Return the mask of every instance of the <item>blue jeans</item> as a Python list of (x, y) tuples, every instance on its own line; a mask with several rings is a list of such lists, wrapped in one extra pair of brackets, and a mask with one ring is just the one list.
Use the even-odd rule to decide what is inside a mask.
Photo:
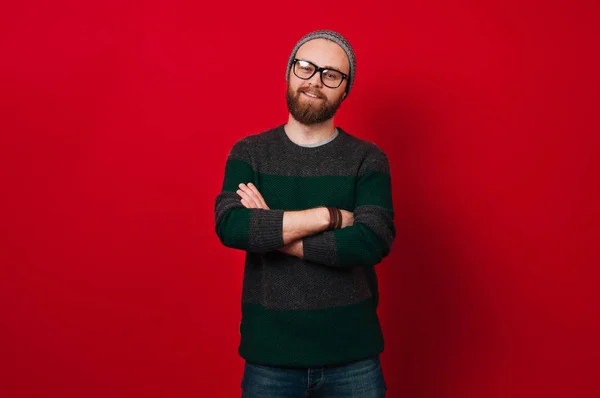
[(242, 398), (303, 398), (307, 397), (318, 398), (377, 398), (384, 397), (387, 389), (383, 376), (379, 356), (334, 367), (296, 368), (282, 368), (260, 365), (246, 362), (242, 382)]

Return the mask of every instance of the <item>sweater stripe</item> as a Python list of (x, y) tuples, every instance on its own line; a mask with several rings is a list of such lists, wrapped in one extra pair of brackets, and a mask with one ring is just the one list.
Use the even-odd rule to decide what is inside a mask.
[(239, 352), (246, 360), (267, 365), (299, 367), (309, 367), (318, 364), (333, 364), (346, 362), (367, 357), (383, 350), (383, 338), (379, 321), (375, 311), (375, 304), (371, 298), (356, 304), (328, 309), (303, 311), (285, 311), (271, 310), (259, 305), (246, 303), (242, 305), (243, 317), (241, 327), (242, 338)]

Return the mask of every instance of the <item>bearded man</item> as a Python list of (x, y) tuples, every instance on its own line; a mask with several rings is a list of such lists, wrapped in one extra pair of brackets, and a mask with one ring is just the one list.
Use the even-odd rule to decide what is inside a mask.
[(287, 102), (289, 113), (288, 122), (264, 132), (243, 138), (235, 144), (228, 155), (222, 189), (215, 202), (216, 233), (225, 246), (246, 251), (242, 297), (241, 340), (238, 353), (246, 360), (241, 386), (243, 397), (385, 397), (386, 387), (379, 357), (383, 349), (383, 335), (376, 311), (379, 299), (377, 278), (374, 266), (389, 254), (395, 236), (389, 164), (386, 154), (374, 144), (353, 136), (334, 123), (334, 115), (351, 90), (355, 78), (356, 60), (351, 44), (339, 33), (328, 30), (319, 30), (303, 36), (293, 49), (287, 64)]

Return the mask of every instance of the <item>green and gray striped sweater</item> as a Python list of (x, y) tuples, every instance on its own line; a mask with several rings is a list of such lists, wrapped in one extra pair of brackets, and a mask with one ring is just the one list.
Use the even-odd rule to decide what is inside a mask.
[[(341, 364), (379, 354), (383, 349), (383, 337), (376, 310), (378, 302), (378, 285), (374, 268), (389, 252), (395, 235), (389, 166), (386, 155), (374, 144), (359, 139), (338, 128), (339, 135), (329, 143), (315, 147), (304, 147), (291, 142), (282, 126), (242, 139), (235, 144), (227, 158), (223, 187), (215, 202), (216, 233), (224, 245), (246, 251), (242, 299), (241, 341), (238, 353), (249, 362), (282, 367), (308, 367)], [(276, 250), (284, 245), (282, 234), (283, 212), (287, 210), (302, 210), (322, 206), (329, 206), (354, 212), (354, 225), (303, 238), (304, 260)], [(245, 209), (236, 193), (239, 183), (254, 183), (271, 209)]]

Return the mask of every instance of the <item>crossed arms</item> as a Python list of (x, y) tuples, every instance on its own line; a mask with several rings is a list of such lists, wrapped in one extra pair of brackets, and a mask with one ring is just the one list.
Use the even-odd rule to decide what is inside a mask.
[(339, 229), (327, 230), (329, 223), (329, 211), (324, 207), (293, 211), (287, 211), (270, 208), (254, 184), (249, 183), (257, 178), (251, 166), (251, 158), (243, 143), (237, 143), (231, 151), (226, 164), (223, 188), (215, 202), (215, 230), (220, 240), (225, 246), (252, 252), (280, 251), (317, 264), (336, 267), (361, 266), (374, 266), (389, 254), (395, 234), (391, 196), (391, 184), (387, 157), (375, 146), (362, 163), (356, 180), (355, 193), (355, 204), (353, 212), (342, 210), (342, 225)]
[[(330, 221), (330, 214), (326, 207), (319, 207), (310, 209), (298, 211), (286, 211), (283, 213), (282, 228), (283, 246), (277, 250), (300, 258), (304, 258), (303, 243), (303, 237), (310, 236), (324, 231), (328, 228)], [(254, 184), (250, 182), (246, 184), (241, 183), (236, 193), (241, 197), (241, 204), (250, 209), (259, 209), (270, 210), (264, 199)], [(341, 228), (353, 225), (354, 220), (353, 213), (340, 209), (342, 216), (342, 223)]]

